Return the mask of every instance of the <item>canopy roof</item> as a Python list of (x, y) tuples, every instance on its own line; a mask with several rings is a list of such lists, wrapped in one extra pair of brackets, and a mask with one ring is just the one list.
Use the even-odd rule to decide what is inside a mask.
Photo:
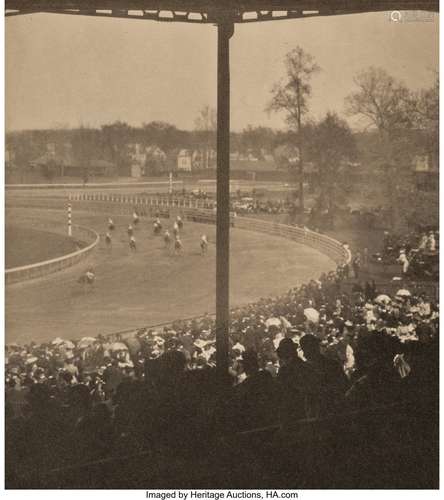
[(209, 23), (220, 22), (224, 20), (241, 23), (318, 16), (338, 15), (369, 12), (386, 11), (421, 10), (439, 12), (439, 0), (5, 0), (6, 15), (12, 15), (41, 12), (45, 12), (108, 17), (122, 17), (172, 22)]

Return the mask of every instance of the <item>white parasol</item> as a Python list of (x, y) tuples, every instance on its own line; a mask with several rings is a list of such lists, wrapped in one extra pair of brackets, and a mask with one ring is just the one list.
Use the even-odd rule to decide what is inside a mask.
[(275, 326), (279, 327), (280, 325), (281, 327), (281, 321), (280, 319), (275, 317), (270, 317), (272, 318), (268, 318), (265, 322), (266, 327)]
[(110, 346), (110, 350), (115, 351), (129, 350), (128, 349), (128, 348), (124, 343), (120, 342), (115, 342)]
[(82, 348), (87, 347), (92, 344), (96, 341), (96, 339), (92, 337), (83, 337), (79, 342), (78, 347)]
[(304, 310), (304, 314), (307, 320), (313, 323), (318, 323), (319, 321), (320, 314), (319, 313), (316, 309), (312, 308), (307, 308), (305, 309)]
[(387, 304), (391, 302), (390, 296), (383, 294), (376, 296), (375, 302), (385, 304)]

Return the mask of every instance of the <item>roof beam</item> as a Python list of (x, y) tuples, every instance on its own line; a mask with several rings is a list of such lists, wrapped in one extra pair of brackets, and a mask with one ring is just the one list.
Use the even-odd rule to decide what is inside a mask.
[(262, 21), (349, 14), (396, 10), (420, 10), (434, 12), (439, 12), (439, 0), (223, 0), (183, 0), (5, 0), (6, 17), (41, 12), (93, 16), (151, 20), (168, 22), (213, 23), (222, 17), (236, 23), (248, 23)]

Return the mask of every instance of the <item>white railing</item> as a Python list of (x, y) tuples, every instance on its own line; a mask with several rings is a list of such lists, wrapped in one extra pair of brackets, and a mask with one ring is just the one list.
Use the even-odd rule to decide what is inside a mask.
[[(73, 225), (73, 236), (77, 239), (81, 240), (92, 241), (89, 245), (74, 252), (60, 257), (29, 265), (12, 268), (5, 271), (5, 280), (6, 284), (10, 284), (25, 281), (50, 274), (62, 270), (75, 264), (89, 256), (98, 243), (100, 238), (98, 234), (93, 230), (83, 226)], [(48, 227), (54, 229), (54, 223), (38, 224), (41, 227)], [(59, 225), (66, 230), (66, 226)]]
[[(61, 188), (68, 189), (73, 189), (77, 188), (82, 189), (98, 189), (117, 188), (150, 187), (158, 185), (159, 186), (169, 186), (170, 184), (169, 180), (157, 180), (153, 181), (144, 181), (122, 182), (86, 183), (54, 183), (42, 184), (38, 183), (30, 184), (5, 184), (5, 189), (10, 190), (33, 189), (57, 189)], [(182, 187), (184, 183), (182, 180), (175, 180), (171, 183), (176, 187)]]

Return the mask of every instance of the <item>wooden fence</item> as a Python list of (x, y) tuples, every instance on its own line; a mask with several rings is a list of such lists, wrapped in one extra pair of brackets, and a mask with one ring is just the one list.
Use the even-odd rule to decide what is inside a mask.
[[(72, 225), (73, 234), (73, 238), (89, 243), (87, 246), (69, 254), (60, 257), (29, 265), (12, 268), (5, 271), (5, 283), (10, 284), (25, 281), (53, 273), (69, 267), (88, 257), (94, 249), (98, 243), (100, 238), (96, 232), (86, 227), (77, 225)], [(37, 226), (43, 228), (53, 231), (55, 227), (66, 231), (66, 224), (52, 222), (34, 224), (33, 227)]]

